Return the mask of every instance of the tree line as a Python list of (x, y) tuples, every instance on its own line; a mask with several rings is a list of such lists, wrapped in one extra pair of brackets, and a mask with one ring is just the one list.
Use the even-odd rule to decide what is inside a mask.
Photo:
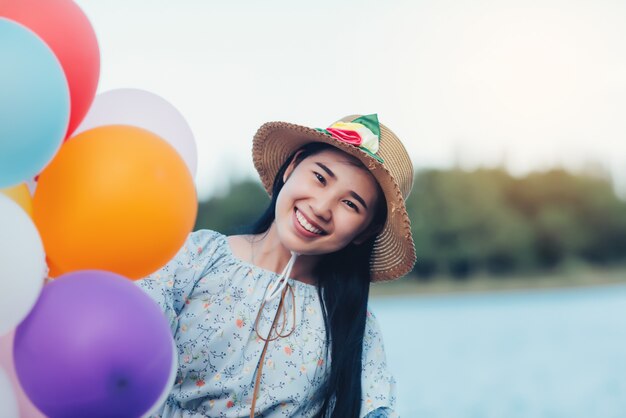
[[(532, 173), (522, 177), (514, 177), (502, 168), (467, 170), (457, 169), (438, 170), (434, 169), (418, 171), (415, 177), (414, 187), (407, 201), (407, 210), (411, 219), (418, 260), (413, 272), (418, 278), (427, 279), (441, 275), (465, 278), (477, 273), (487, 273), (504, 277), (512, 274), (552, 270), (571, 261), (603, 266), (626, 262), (626, 203), (615, 194), (610, 180), (605, 177), (574, 173), (561, 169)], [(263, 212), (270, 200), (257, 180), (243, 180), (232, 183), (227, 193), (200, 202), (196, 229), (209, 228), (228, 234), (240, 232)]]

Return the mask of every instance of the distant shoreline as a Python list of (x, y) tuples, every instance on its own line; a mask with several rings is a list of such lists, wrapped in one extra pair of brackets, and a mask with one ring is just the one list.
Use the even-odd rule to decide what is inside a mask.
[(614, 269), (583, 269), (566, 272), (527, 276), (502, 277), (492, 276), (478, 276), (461, 280), (448, 277), (440, 277), (427, 281), (408, 276), (394, 282), (375, 284), (371, 286), (370, 297), (375, 298), (383, 298), (405, 296), (421, 296), (455, 294), (491, 293), (572, 288), (590, 287), (622, 284), (626, 284), (626, 267)]

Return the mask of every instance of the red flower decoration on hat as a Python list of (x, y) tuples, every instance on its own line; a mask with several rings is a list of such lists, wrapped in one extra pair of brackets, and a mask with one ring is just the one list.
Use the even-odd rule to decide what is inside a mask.
[(358, 132), (344, 129), (333, 128), (331, 127), (326, 129), (332, 136), (342, 141), (356, 146), (360, 146), (362, 142), (362, 139)]
[(316, 130), (332, 137), (337, 140), (357, 147), (381, 163), (383, 163), (383, 159), (377, 155), (379, 149), (380, 135), (380, 126), (376, 114), (359, 117), (351, 122), (337, 122), (326, 129), (322, 129), (316, 128)]

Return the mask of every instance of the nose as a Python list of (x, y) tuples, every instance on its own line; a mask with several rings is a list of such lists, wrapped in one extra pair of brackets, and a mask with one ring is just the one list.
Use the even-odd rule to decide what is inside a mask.
[(322, 221), (328, 223), (332, 218), (332, 200), (329, 196), (324, 198), (320, 197), (310, 204), (311, 212), (312, 210), (313, 215)]

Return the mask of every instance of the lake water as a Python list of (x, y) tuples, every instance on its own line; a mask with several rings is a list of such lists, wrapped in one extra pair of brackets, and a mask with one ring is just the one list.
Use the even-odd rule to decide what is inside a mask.
[(533, 418), (626, 418), (626, 285), (614, 285), (605, 287), (472, 295), (425, 296), (381, 299), (372, 299), (370, 305), (382, 326), (388, 361), (398, 383), (398, 411), (403, 418)]

